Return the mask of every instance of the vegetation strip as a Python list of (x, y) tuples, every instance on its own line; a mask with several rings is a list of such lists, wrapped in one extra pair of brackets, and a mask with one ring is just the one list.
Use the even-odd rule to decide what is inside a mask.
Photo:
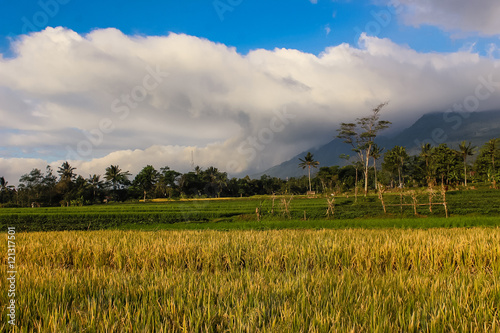
[[(18, 232), (30, 231), (80, 230), (117, 229), (192, 228), (196, 225), (201, 228), (221, 228), (222, 223), (226, 229), (234, 229), (285, 228), (291, 226), (302, 228), (372, 227), (376, 226), (393, 227), (430, 227), (498, 225), (500, 221), (500, 196), (497, 190), (483, 189), (479, 190), (448, 191), (446, 195), (447, 208), (451, 217), (449, 221), (444, 221), (445, 211), (442, 205), (432, 206), (432, 213), (427, 206), (414, 206), (413, 196), (409, 194), (403, 197), (407, 205), (400, 207), (401, 197), (398, 192), (384, 192), (383, 197), (383, 205), (378, 195), (360, 196), (357, 200), (350, 196), (335, 196), (334, 214), (328, 213), (332, 207), (326, 197), (288, 196), (264, 196), (226, 200), (214, 200), (172, 201), (160, 203), (120, 204), (97, 205), (80, 207), (16, 208), (0, 208), (0, 227), (15, 226)], [(417, 199), (425, 204), (430, 199), (424, 191)], [(260, 210), (256, 217), (256, 208)]]

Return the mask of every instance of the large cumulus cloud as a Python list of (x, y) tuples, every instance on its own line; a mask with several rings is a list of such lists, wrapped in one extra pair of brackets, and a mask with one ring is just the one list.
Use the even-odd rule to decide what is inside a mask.
[[(251, 174), (265, 169), (311, 147), (330, 141), (340, 121), (348, 121), (365, 114), (380, 102), (390, 100), (389, 107), (384, 110), (384, 118), (393, 121), (396, 128), (411, 123), (424, 113), (444, 110), (474, 93), (481, 77), (500, 81), (499, 60), (483, 58), (469, 51), (446, 54), (418, 52), (385, 39), (361, 35), (359, 48), (344, 44), (328, 48), (318, 56), (291, 49), (254, 50), (245, 55), (238, 54), (234, 48), (195, 37), (179, 34), (164, 36), (127, 36), (115, 29), (96, 30), (84, 36), (63, 28), (48, 28), (41, 32), (21, 37), (13, 44), (15, 58), (0, 58), (0, 152), (0, 174), (15, 183), (20, 175), (47, 162), (57, 166), (68, 158), (80, 174), (103, 173), (106, 166), (117, 164), (135, 174), (148, 163), (158, 168), (167, 165), (180, 171), (187, 171), (193, 163), (202, 166), (214, 165), (233, 174)], [(481, 101), (478, 110), (492, 109), (499, 104), (500, 94), (496, 90), (489, 98)]]

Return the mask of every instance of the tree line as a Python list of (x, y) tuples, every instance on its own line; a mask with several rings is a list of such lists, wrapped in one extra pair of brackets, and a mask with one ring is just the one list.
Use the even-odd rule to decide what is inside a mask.
[[(367, 172), (363, 168), (367, 164), (345, 157), (351, 163), (345, 166), (326, 166), (320, 167), (312, 154), (308, 154), (297, 163), (299, 168), (317, 169), (315, 174), (285, 179), (264, 175), (258, 179), (252, 179), (248, 176), (241, 178), (229, 178), (226, 172), (222, 172), (212, 166), (204, 170), (198, 167), (188, 173), (181, 173), (171, 169), (167, 166), (158, 170), (148, 164), (132, 179), (130, 172), (122, 170), (118, 165), (112, 165), (106, 168), (103, 176), (95, 174), (85, 178), (76, 174), (76, 169), (66, 161), (54, 172), (49, 165), (44, 171), (36, 168), (21, 176), (18, 187), (10, 186), (5, 177), (0, 177), (0, 202), (4, 207), (15, 206), (26, 207), (34, 205), (49, 206), (85, 205), (115, 201), (162, 198), (195, 198), (246, 197), (256, 195), (287, 194), (303, 194), (311, 190), (321, 193), (341, 193), (359, 189), (375, 190), (377, 183), (393, 188), (402, 187), (418, 187), (441, 184), (457, 186), (481, 183), (488, 183), (495, 189), (500, 179), (500, 139), (491, 139), (479, 149), (470, 143), (462, 142), (454, 149), (445, 144), (433, 147), (429, 144), (424, 144), (417, 155), (409, 155), (405, 147), (396, 146), (384, 153), (369, 154), (370, 163)], [(374, 150), (380, 153), (381, 147)]]
[(68, 162), (64, 162), (55, 172), (49, 165), (44, 171), (34, 167), (29, 173), (21, 175), (18, 187), (11, 186), (4, 177), (0, 177), (0, 204), (4, 207), (57, 206), (76, 206), (119, 201), (161, 198), (201, 198), (238, 197), (279, 193), (301, 193), (307, 190), (307, 179), (304, 177), (285, 180), (265, 175), (258, 179), (252, 179), (248, 176), (241, 178), (229, 178), (226, 172), (222, 172), (212, 166), (204, 170), (198, 166), (192, 171), (185, 173), (181, 173), (171, 169), (167, 166), (157, 169), (150, 165), (146, 166), (132, 179), (130, 172), (122, 170), (118, 165), (112, 165), (106, 168), (104, 175), (93, 174), (86, 178), (76, 173), (76, 168), (72, 166)]

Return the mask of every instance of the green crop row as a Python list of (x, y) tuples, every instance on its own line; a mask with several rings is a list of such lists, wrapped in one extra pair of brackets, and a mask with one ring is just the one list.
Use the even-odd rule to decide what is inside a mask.
[(28, 231), (80, 230), (96, 230), (113, 228), (122, 225), (148, 225), (160, 223), (173, 223), (187, 221), (208, 221), (215, 218), (225, 216), (228, 214), (213, 212), (188, 211), (188, 212), (153, 213), (141, 212), (107, 213), (58, 214), (22, 214), (0, 215), (0, 225), (4, 227), (15, 227), (17, 231), (21, 232)]
[[(336, 197), (332, 213), (327, 217), (328, 198), (286, 197), (266, 197), (225, 200), (208, 200), (172, 201), (161, 203), (119, 204), (78, 207), (32, 208), (8, 208), (0, 209), (0, 227), (15, 226), (20, 231), (82, 230), (108, 229), (134, 225), (138, 226), (187, 222), (205, 222), (223, 219), (235, 221), (280, 220), (311, 220), (334, 219), (338, 220), (368, 218), (409, 218), (415, 216), (412, 197), (408, 192), (402, 197), (397, 193), (388, 193), (383, 196), (386, 207), (385, 214), (380, 199), (375, 195), (352, 197)], [(500, 216), (500, 190), (477, 190), (448, 192), (446, 198), (449, 216)], [(445, 209), (439, 196), (433, 197), (432, 213), (424, 203), (428, 203), (428, 195), (423, 190), (416, 195), (418, 217), (445, 217)], [(256, 208), (260, 214), (257, 219)]]

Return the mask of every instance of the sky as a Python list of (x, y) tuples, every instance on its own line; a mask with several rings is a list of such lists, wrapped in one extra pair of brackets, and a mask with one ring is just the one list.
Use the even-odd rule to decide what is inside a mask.
[(390, 101), (382, 113), (383, 118), (393, 122), (392, 132), (407, 127), (426, 112), (449, 111), (474, 112), (500, 108), (500, 5), (497, 0), (420, 0), (363, 0), (341, 1), (321, 0), (263, 1), (259, 0), (173, 1), (131, 1), (21, 0), (0, 3), (0, 175), (15, 185), (22, 174), (51, 165), (55, 170), (67, 159), (80, 175), (103, 174), (106, 167), (113, 164), (134, 174), (149, 163), (159, 169), (165, 166), (186, 173), (196, 164), (204, 168), (213, 165), (235, 177), (258, 173), (284, 161), (303, 151), (334, 139), (339, 124), (367, 115), (379, 103)]

